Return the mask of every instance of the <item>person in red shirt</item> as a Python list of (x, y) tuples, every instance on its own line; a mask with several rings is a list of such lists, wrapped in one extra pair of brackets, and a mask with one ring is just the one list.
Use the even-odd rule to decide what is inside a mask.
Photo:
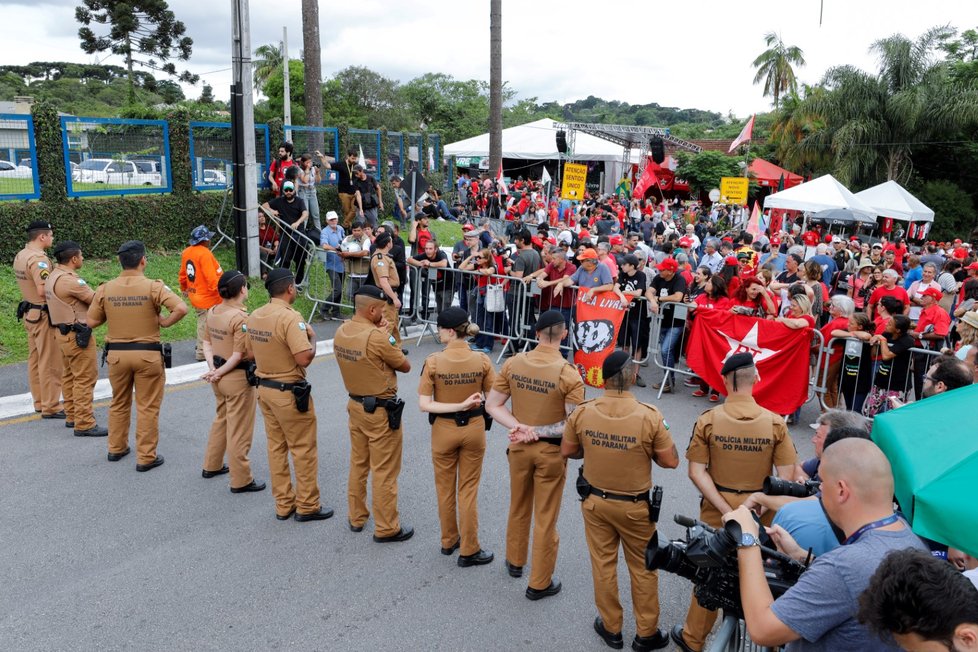
[(293, 159), (294, 145), (290, 142), (283, 142), (278, 149), (278, 158), (270, 164), (268, 174), (268, 179), (275, 197), (281, 196), (282, 185), (286, 179), (287, 171), (290, 167), (297, 166), (297, 162)]
[[(950, 328), (950, 315), (938, 304), (943, 295), (940, 290), (933, 288), (927, 288), (922, 293), (922, 302), (923, 308), (917, 322), (913, 335), (922, 342), (925, 347), (932, 348), (929, 344), (942, 342), (948, 335)], [(928, 333), (928, 326), (934, 326)]]
[(883, 250), (884, 254), (888, 251), (893, 251), (894, 253), (897, 264), (902, 268), (904, 259), (908, 252), (905, 239), (901, 239), (895, 245), (892, 241), (885, 245)]
[(741, 284), (737, 291), (736, 297), (732, 300), (730, 310), (736, 314), (747, 315), (762, 318), (773, 318), (777, 313), (777, 308), (763, 284), (761, 280), (754, 276), (741, 279)]
[(885, 296), (891, 296), (901, 301), (904, 306), (903, 315), (909, 312), (910, 299), (905, 289), (897, 284), (899, 276), (895, 270), (891, 269), (885, 269), (882, 274), (883, 284), (875, 289), (870, 296), (866, 309), (871, 318), (874, 314), (881, 299)]
[(820, 237), (817, 231), (813, 230), (810, 230), (803, 234), (802, 239), (803, 244), (807, 247), (816, 247), (820, 241)]

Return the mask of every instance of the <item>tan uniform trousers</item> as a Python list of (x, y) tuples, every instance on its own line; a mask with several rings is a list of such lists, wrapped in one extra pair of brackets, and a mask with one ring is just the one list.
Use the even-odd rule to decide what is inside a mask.
[(483, 417), (471, 418), (468, 426), (459, 427), (450, 419), (438, 418), (432, 426), (432, 458), (441, 530), (441, 548), (450, 548), (460, 539), (460, 555), (470, 555), (478, 553), (481, 549), (478, 537), (478, 492), (486, 446), (486, 439)]
[[(280, 516), (287, 516), (294, 508), (297, 512), (306, 514), (320, 511), (320, 494), (318, 484), (317, 422), (313, 400), (310, 395), (308, 412), (301, 413), (296, 409), (294, 397), (291, 392), (260, 386), (258, 390), (258, 400), (264, 419), (268, 452), (268, 462), (272, 493), (276, 503), (276, 513)], [(289, 453), (291, 453), (295, 476), (294, 489), (289, 462)]]
[(136, 398), (136, 430), (137, 464), (149, 464), (156, 459), (159, 436), (159, 413), (164, 394), (165, 370), (161, 353), (157, 351), (110, 351), (107, 356), (109, 368), (108, 374), (112, 390), (112, 398), (109, 410), (108, 431), (108, 453), (121, 453), (127, 450), (134, 389)]
[(350, 469), (348, 483), (348, 511), (350, 524), (361, 527), (370, 515), (366, 504), (368, 475), (372, 473), (372, 505), (375, 523), (375, 535), (379, 537), (393, 536), (401, 530), (398, 508), (398, 479), (401, 468), (403, 435), (402, 430), (392, 431), (389, 426), (386, 410), (378, 407), (373, 414), (366, 413), (361, 404), (351, 399), (348, 403), (349, 425), (351, 444)]
[(203, 341), (206, 334), (207, 324), (207, 310), (195, 309), (196, 315), (196, 338), (195, 357), (197, 361), (204, 361)]
[(77, 346), (74, 332), (63, 335), (55, 330), (55, 336), (58, 342), (63, 360), (63, 368), (61, 383), (64, 400), (64, 408), (68, 422), (74, 422), (75, 430), (89, 430), (97, 426), (93, 411), (93, 402), (94, 388), (98, 378), (97, 365), (97, 348), (93, 338), (85, 349)]
[(533, 541), (531, 571), (528, 584), (530, 588), (541, 590), (550, 586), (559, 547), (559, 537), (556, 528), (566, 473), (566, 462), (561, 456), (559, 447), (548, 443), (538, 442), (507, 450), (507, 454), (510, 468), (511, 500), (507, 529), (507, 561), (516, 566), (524, 566), (526, 562), (531, 520), (533, 520)]
[(348, 230), (350, 229), (355, 217), (356, 211), (355, 194), (339, 193), (339, 197), (341, 204), (341, 208), (343, 216), (343, 226)]
[(237, 489), (253, 482), (253, 477), (248, 456), (251, 449), (255, 419), (255, 392), (253, 387), (248, 384), (245, 372), (241, 370), (233, 370), (225, 375), (216, 383), (211, 384), (216, 400), (216, 414), (211, 427), (203, 464), (204, 471), (216, 471), (221, 469), (226, 451), (230, 473), (230, 486)]
[(825, 406), (828, 408), (836, 408), (839, 403), (839, 389), (842, 360), (829, 364), (826, 374), (826, 391), (824, 399)]
[(29, 386), (34, 402), (34, 409), (45, 414), (52, 414), (61, 410), (60, 402), (62, 387), (62, 354), (55, 336), (57, 331), (47, 323), (47, 314), (42, 314), (40, 321), (33, 323), (23, 322), (28, 338), (29, 355), (28, 360)]
[(630, 502), (607, 499), (592, 495), (581, 504), (586, 537), (591, 559), (595, 604), (604, 625), (611, 632), (622, 632), (623, 611), (619, 598), (617, 571), (619, 543), (623, 549), (630, 578), (631, 594), (638, 636), (653, 636), (658, 628), (659, 608), (657, 571), (648, 571), (645, 566), (645, 549), (655, 529), (650, 520), (646, 501)]
[[(401, 341), (401, 334), (399, 326), (399, 318), (398, 309), (392, 304), (387, 303), (384, 307), (383, 314), (388, 323), (388, 331), (395, 339), (396, 344), (400, 347)], [(395, 293), (397, 290), (395, 287)]]
[[(695, 650), (702, 650), (717, 618), (717, 612), (713, 610), (708, 610), (700, 606), (694, 594), (691, 600), (683, 630), (683, 637), (686, 643)], [(722, 516), (714, 506), (707, 501), (703, 500), (701, 505), (700, 520), (710, 526), (718, 528), (723, 527)], [(720, 493), (732, 509), (736, 509), (749, 497), (749, 493), (738, 494), (727, 492)], [(761, 520), (766, 525), (770, 525), (774, 514), (769, 510)]]

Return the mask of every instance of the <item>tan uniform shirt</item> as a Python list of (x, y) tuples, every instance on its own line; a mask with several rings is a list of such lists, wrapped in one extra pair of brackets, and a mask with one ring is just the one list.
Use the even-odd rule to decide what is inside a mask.
[(765, 477), (771, 474), (772, 467), (797, 463), (797, 455), (792, 439), (782, 417), (759, 406), (752, 397), (732, 396), (727, 398), (725, 403), (702, 414), (696, 422), (686, 457), (688, 461), (706, 464), (711, 477), (718, 486), (743, 491), (760, 491)]
[(246, 328), (254, 355), (257, 368), (256, 374), (261, 378), (283, 382), (294, 382), (305, 378), (305, 369), (295, 362), (294, 355), (311, 349), (312, 345), (308, 337), (306, 324), (301, 315), (282, 299), (272, 298), (269, 303), (255, 310), (246, 320)]
[(334, 339), (334, 353), (342, 375), (347, 393), (358, 396), (374, 396), (385, 399), (393, 397), (397, 392), (397, 382), (395, 370), (403, 364), (405, 357), (399, 346), (388, 333), (364, 318), (354, 315), (352, 319), (343, 323), (337, 330)]
[[(29, 243), (16, 255), (13, 264), (14, 274), (23, 299), (33, 304), (42, 305), (46, 303), (45, 298), (38, 288), (43, 287), (52, 270), (51, 262), (43, 250)], [(36, 322), (40, 317), (39, 311), (33, 309), (27, 313), (26, 318), (29, 322)]]
[(517, 354), (505, 362), (495, 380), (493, 388), (512, 397), (512, 413), (520, 423), (531, 426), (548, 425), (564, 421), (566, 417), (565, 403), (580, 404), (584, 399), (584, 385), (578, 372), (563, 358), (558, 350), (547, 350), (538, 348), (528, 352)]
[(652, 486), (652, 458), (655, 450), (671, 449), (674, 444), (666, 422), (657, 408), (637, 401), (630, 392), (606, 392), (602, 397), (582, 403), (569, 417), (564, 432), (564, 440), (582, 446), (586, 479), (595, 487), (613, 493), (636, 494), (649, 490)]
[(213, 354), (228, 360), (236, 351), (242, 353), (248, 358), (251, 351), (246, 322), (248, 315), (244, 309), (233, 307), (225, 303), (221, 303), (208, 310), (207, 321), (207, 328), (204, 340), (210, 342)]
[(370, 268), (375, 282), (379, 287), (379, 279), (386, 277), (389, 281), (392, 288), (398, 288), (400, 284), (399, 276), (392, 258), (386, 254), (382, 253), (376, 253), (371, 256), (370, 263)]
[(87, 314), (88, 308), (92, 301), (95, 293), (84, 279), (80, 278), (74, 269), (58, 264), (45, 282), (45, 293), (52, 323), (57, 324), (72, 324), (85, 321)]
[(446, 403), (460, 403), (476, 392), (488, 393), (496, 376), (491, 362), (486, 354), (472, 351), (464, 340), (456, 340), (447, 345), (444, 351), (432, 354), (426, 358), (419, 382), (419, 394), (425, 396), (433, 396), (435, 401)]
[(88, 311), (89, 318), (100, 322), (105, 320), (108, 324), (106, 342), (133, 342), (156, 343), (160, 341), (159, 315), (163, 306), (172, 311), (183, 301), (160, 280), (151, 280), (138, 270), (123, 270), (120, 276), (99, 286), (95, 293)]

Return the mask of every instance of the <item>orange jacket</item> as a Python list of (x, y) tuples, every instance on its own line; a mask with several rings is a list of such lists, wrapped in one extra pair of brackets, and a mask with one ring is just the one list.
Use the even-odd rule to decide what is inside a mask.
[(179, 282), (181, 290), (187, 293), (192, 305), (199, 310), (205, 310), (221, 302), (217, 289), (218, 283), (223, 271), (219, 263), (206, 245), (199, 244), (187, 247), (182, 254), (179, 275)]

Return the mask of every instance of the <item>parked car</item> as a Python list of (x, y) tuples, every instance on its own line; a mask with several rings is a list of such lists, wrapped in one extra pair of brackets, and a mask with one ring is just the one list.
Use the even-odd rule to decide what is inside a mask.
[[(152, 166), (145, 166), (143, 160), (138, 167), (137, 162), (98, 158), (84, 160), (72, 173), (72, 181), (76, 183), (98, 183), (136, 186), (140, 185), (151, 186), (163, 186), (162, 175), (157, 171), (152, 171), (155, 166), (155, 161)], [(150, 170), (146, 172), (141, 171), (140, 167)]]
[(33, 177), (33, 170), (28, 166), (17, 165), (5, 160), (0, 160), (0, 178), (14, 178), (29, 179)]
[(203, 178), (202, 182), (204, 185), (223, 186), (227, 186), (227, 178), (224, 172), (216, 170), (212, 170), (208, 169), (203, 171)]

